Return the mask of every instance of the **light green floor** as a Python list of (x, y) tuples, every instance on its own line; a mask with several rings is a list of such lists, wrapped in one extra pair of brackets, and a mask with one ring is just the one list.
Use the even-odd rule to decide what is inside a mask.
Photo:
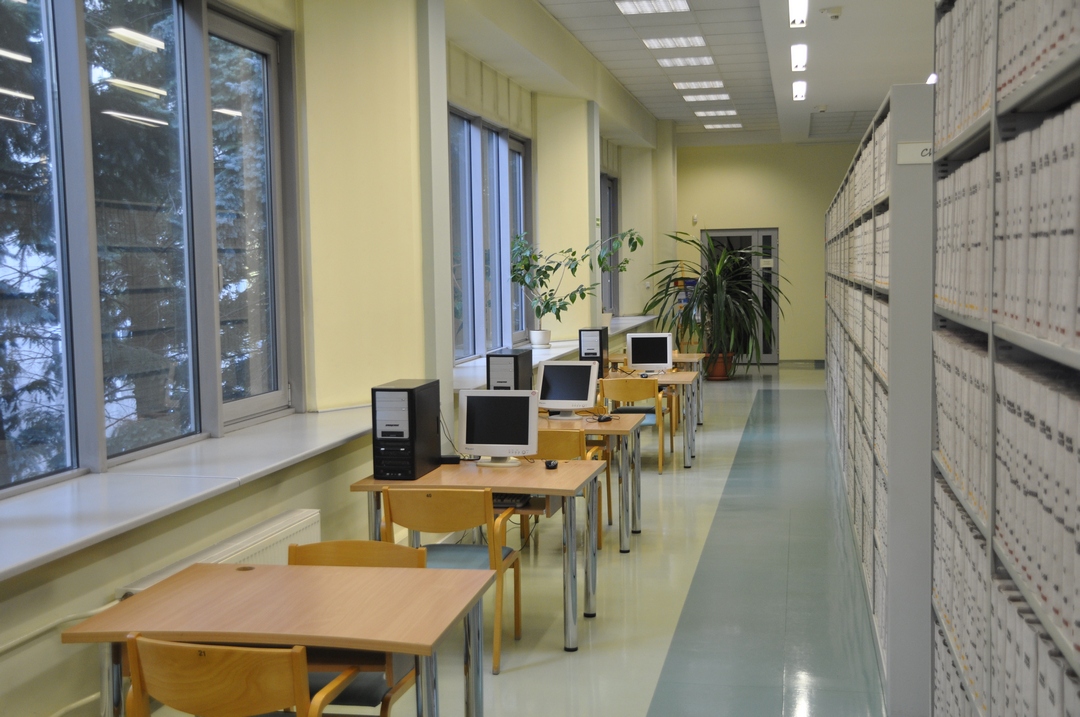
[[(642, 535), (633, 536), (631, 554), (618, 553), (616, 526), (608, 527), (598, 562), (598, 617), (579, 621), (580, 651), (563, 652), (560, 518), (544, 521), (523, 557), (524, 639), (512, 641), (510, 600), (506, 608), (502, 674), (484, 679), (486, 716), (612, 715), (631, 717), (690, 715), (757, 717), (879, 715), (881, 697), (869, 619), (841, 501), (835, 498), (836, 478), (828, 474), (825, 402), (821, 370), (775, 370), (706, 388), (706, 424), (699, 429), (697, 458), (692, 469), (683, 469), (680, 459), (665, 461), (665, 475), (657, 476), (655, 431), (644, 440)], [(441, 715), (462, 715), (461, 636), (453, 633), (438, 652)], [(407, 717), (415, 712), (411, 693), (395, 706), (394, 717)], [(490, 652), (490, 599), (485, 617), (486, 649)]]

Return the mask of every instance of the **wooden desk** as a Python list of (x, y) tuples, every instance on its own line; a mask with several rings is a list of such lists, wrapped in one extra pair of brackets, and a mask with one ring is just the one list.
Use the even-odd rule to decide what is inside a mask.
[(697, 405), (699, 396), (697, 389), (700, 371), (677, 371), (650, 375), (651, 378), (657, 378), (659, 386), (669, 386), (678, 387), (681, 393), (681, 420), (683, 427), (683, 452), (684, 468), (691, 467), (692, 457), (696, 455), (696, 417), (698, 413)]
[(495, 492), (562, 496), (566, 498), (563, 506), (564, 574), (564, 650), (577, 651), (577, 568), (576, 505), (572, 497), (583, 494), (586, 500), (584, 616), (596, 616), (596, 531), (599, 519), (596, 478), (605, 466), (599, 461), (560, 461), (557, 469), (548, 471), (542, 461), (528, 462), (523, 460), (519, 466), (479, 466), (474, 462), (466, 462), (456, 465), (444, 465), (415, 481), (377, 481), (371, 476), (350, 485), (351, 492), (369, 492), (369, 531), (372, 539), (378, 539), (382, 515), (379, 493), (383, 487), (402, 489), (429, 489), (435, 487), (460, 488), (490, 488)]
[[(641, 487), (640, 464), (640, 428), (645, 419), (644, 414), (621, 414), (613, 416), (613, 420), (601, 423), (589, 418), (569, 419), (550, 419), (542, 416), (538, 422), (538, 430), (582, 430), (589, 435), (601, 435), (615, 437), (619, 442), (619, 457), (618, 474), (620, 478), (619, 539), (620, 553), (630, 553), (631, 505), (640, 503)], [(638, 511), (639, 523), (634, 525), (632, 529), (634, 533), (640, 533), (640, 511)]]
[[(320, 647), (395, 652), (417, 655), (417, 714), (438, 715), (435, 646), (458, 620), (465, 618), (466, 715), (479, 716), (483, 713), (482, 595), (495, 580), (494, 570), (438, 570), (310, 566), (195, 564), (62, 633), (63, 643), (109, 642), (122, 644), (129, 632), (140, 632), (147, 637), (189, 642)], [(120, 670), (119, 651), (114, 650), (113, 672)]]
[[(708, 357), (708, 353), (696, 352), (685, 352), (673, 351), (672, 360), (674, 364), (682, 366), (690, 366), (699, 374), (696, 382), (691, 389), (696, 395), (697, 399), (696, 419), (697, 425), (703, 425), (704, 419), (704, 401), (702, 400), (704, 384), (704, 370), (703, 361)], [(613, 353), (608, 356), (609, 365), (615, 369), (626, 361), (626, 353)]]

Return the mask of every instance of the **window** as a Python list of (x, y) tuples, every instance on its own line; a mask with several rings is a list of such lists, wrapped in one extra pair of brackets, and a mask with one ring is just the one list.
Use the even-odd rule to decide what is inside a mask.
[(64, 263), (58, 154), (55, 134), (54, 67), (50, 50), (51, 40), (42, 6), (35, 0), (24, 3), (0, 3), (0, 107), (0, 487), (71, 468), (74, 463), (68, 349), (68, 326)]
[[(601, 237), (605, 240), (619, 233), (618, 220), (618, 180), (606, 174), (601, 174), (600, 184)], [(603, 313), (618, 314), (619, 299), (618, 294), (619, 272), (603, 271), (601, 278), (601, 304)], [(617, 265), (619, 261), (619, 252), (615, 252), (609, 259), (612, 265)]]
[(455, 360), (466, 360), (509, 345), (525, 337), (527, 308), (521, 291), (509, 283), (509, 251), (511, 236), (527, 232), (527, 184), (525, 145), (504, 131), (451, 111), (449, 118), (453, 264), (452, 268), (455, 333)]
[[(275, 39), (244, 25), (171, 0), (84, 0), (84, 6), (0, 0), (0, 435), (0, 488), (84, 466), (103, 469), (109, 461), (198, 433), (218, 433), (227, 425), (289, 408), (282, 279), (283, 236), (277, 173)], [(75, 82), (81, 72), (77, 57), (85, 56), (85, 79)], [(61, 159), (78, 169), (66, 179)], [(200, 37), (190, 35), (197, 26), (211, 28)]]

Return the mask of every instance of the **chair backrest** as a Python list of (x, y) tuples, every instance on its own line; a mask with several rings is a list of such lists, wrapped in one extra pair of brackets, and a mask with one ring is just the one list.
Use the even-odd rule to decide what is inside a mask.
[(418, 532), (448, 533), (483, 526), (487, 528), (490, 563), (493, 570), (498, 565), (496, 551), (494, 507), (490, 488), (455, 488), (407, 489), (383, 488), (382, 499), (388, 530), (383, 531), (384, 540), (392, 541), (392, 526), (396, 524)]
[(627, 403), (645, 400), (658, 400), (659, 388), (658, 379), (652, 378), (626, 377), (628, 378), (609, 378), (600, 380), (600, 394), (603, 399)]
[(288, 549), (288, 564), (293, 565), (318, 565), (331, 566), (426, 568), (426, 549), (419, 549), (384, 541), (362, 540), (340, 540), (302, 544), (289, 544)]
[(585, 457), (587, 450), (585, 434), (585, 430), (540, 429), (538, 433), (537, 452), (529, 458), (541, 460), (566, 460), (581, 459)]
[(171, 708), (203, 717), (247, 717), (295, 707), (298, 717), (308, 717), (310, 706), (306, 653), (304, 647), (282, 648), (251, 648), (170, 642), (129, 635), (127, 643), (131, 677), (131, 690), (128, 697), (128, 716), (133, 717), (150, 717), (150, 696)]

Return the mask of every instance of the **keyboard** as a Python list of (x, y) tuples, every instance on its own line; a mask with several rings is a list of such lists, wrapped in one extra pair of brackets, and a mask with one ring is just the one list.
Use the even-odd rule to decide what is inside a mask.
[(492, 493), (493, 502), (493, 506), (498, 509), (515, 508), (522, 508), (528, 506), (531, 497), (527, 494), (503, 493)]

